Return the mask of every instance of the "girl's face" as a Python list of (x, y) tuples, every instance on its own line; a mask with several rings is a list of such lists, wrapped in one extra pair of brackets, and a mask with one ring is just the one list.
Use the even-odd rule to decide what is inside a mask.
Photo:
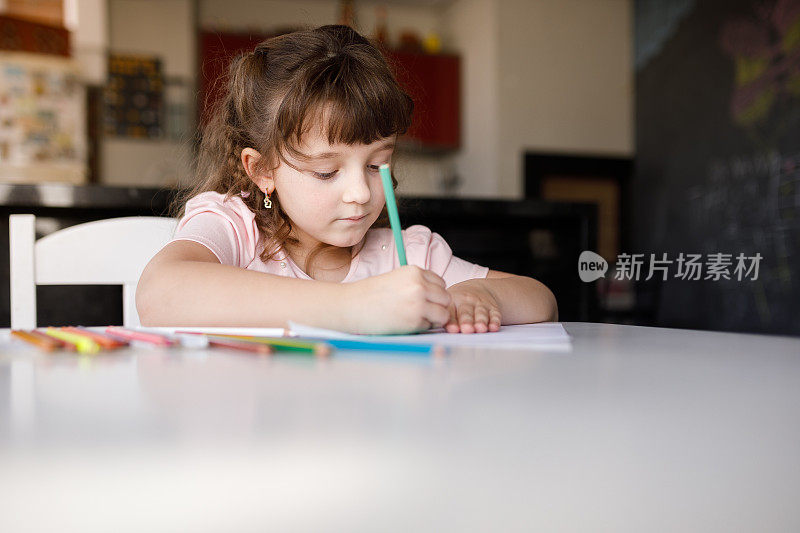
[(282, 161), (273, 174), (274, 186), (282, 207), (292, 222), (301, 250), (308, 252), (321, 242), (343, 248), (357, 245), (381, 213), (385, 200), (379, 170), (379, 165), (391, 162), (396, 136), (384, 138), (367, 145), (329, 144), (323, 132), (315, 129), (305, 134), (298, 149), (303, 155), (302, 159), (286, 155), (291, 166)]

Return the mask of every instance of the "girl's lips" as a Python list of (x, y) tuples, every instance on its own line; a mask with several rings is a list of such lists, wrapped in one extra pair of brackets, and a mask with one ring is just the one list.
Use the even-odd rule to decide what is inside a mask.
[(355, 217), (350, 217), (341, 219), (341, 220), (348, 221), (352, 221), (354, 222), (359, 221), (365, 218), (366, 216), (366, 214), (361, 216)]

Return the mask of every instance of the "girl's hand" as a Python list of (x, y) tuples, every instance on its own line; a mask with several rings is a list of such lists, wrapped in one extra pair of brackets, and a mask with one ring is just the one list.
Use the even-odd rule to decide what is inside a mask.
[(452, 301), (443, 279), (432, 272), (415, 266), (404, 266), (390, 272), (349, 284), (348, 294), (352, 295), (350, 309), (353, 309), (350, 331), (363, 334), (393, 334), (406, 333), (441, 327), (449, 320), (450, 315), (448, 309)]
[(498, 302), (493, 293), (486, 287), (485, 280), (469, 280), (451, 286), (448, 291), (454, 298), (449, 310), (450, 317), (445, 326), (447, 333), (484, 333), (488, 331), (499, 331), (501, 324), (501, 314)]

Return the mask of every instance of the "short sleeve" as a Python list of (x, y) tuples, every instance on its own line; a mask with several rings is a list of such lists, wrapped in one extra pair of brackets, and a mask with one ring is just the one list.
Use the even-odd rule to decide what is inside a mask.
[(226, 198), (222, 194), (214, 192), (204, 192), (187, 201), (184, 217), (179, 221), (175, 236), (171, 242), (182, 240), (188, 240), (204, 245), (212, 251), (222, 264), (237, 266), (245, 268), (255, 259), (258, 240), (258, 233), (254, 215), (239, 197)]
[(440, 235), (421, 225), (414, 225), (403, 231), (404, 241), (408, 263), (432, 271), (444, 279), (448, 287), (457, 283), (471, 279), (481, 279), (487, 276), (489, 269), (469, 262), (454, 256), (450, 247)]

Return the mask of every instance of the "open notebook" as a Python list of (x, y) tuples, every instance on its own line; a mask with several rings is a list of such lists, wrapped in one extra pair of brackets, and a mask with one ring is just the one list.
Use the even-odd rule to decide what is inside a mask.
[(538, 349), (569, 350), (571, 346), (570, 338), (561, 323), (544, 323), (503, 326), (496, 332), (473, 334), (450, 334), (441, 329), (409, 335), (356, 335), (302, 325), (290, 321), (290, 333), (297, 336), (333, 339), (368, 340), (372, 342), (386, 342), (408, 344), (428, 344), (442, 346), (466, 346), (514, 349), (536, 348)]
[(291, 322), (289, 331), (279, 328), (220, 328), (198, 327), (162, 328), (146, 328), (152, 331), (159, 331), (165, 333), (173, 333), (177, 331), (189, 331), (209, 333), (256, 336), (283, 336), (283, 335), (324, 339), (365, 340), (371, 342), (383, 342), (397, 344), (426, 344), (440, 346), (490, 347), (500, 349), (541, 349), (561, 351), (571, 351), (571, 340), (561, 323), (544, 323), (504, 326), (497, 332), (474, 334), (450, 334), (441, 329), (410, 335), (355, 335), (332, 330), (323, 329)]

